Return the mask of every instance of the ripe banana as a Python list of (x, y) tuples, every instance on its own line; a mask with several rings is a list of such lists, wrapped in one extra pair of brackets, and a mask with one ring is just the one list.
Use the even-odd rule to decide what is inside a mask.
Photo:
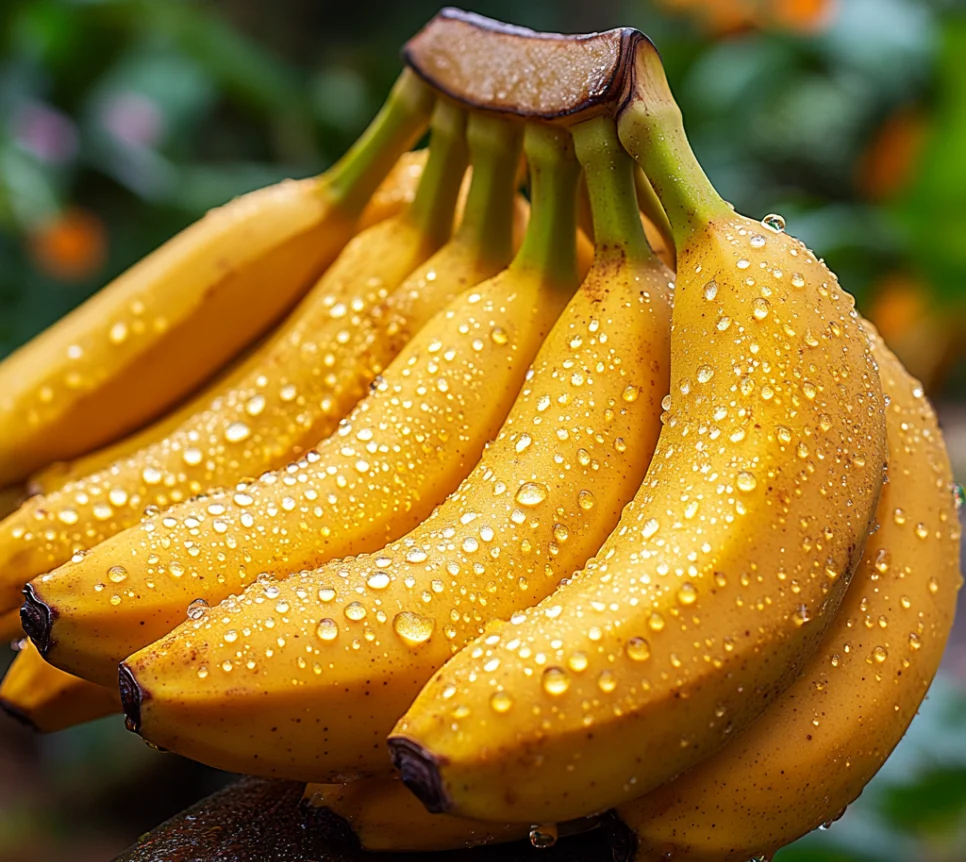
[(365, 203), (398, 156), (423, 132), (433, 92), (411, 72), (404, 72), (380, 114), (360, 140), (333, 169), (320, 178), (287, 182), (246, 195), (209, 214), (153, 252), (72, 313), (0, 363), (0, 485), (20, 479), (55, 460), (78, 456), (127, 434), (188, 393), (292, 307), (348, 241)]
[[(30, 494), (49, 494), (67, 484), (99, 471), (145, 447), (164, 439), (197, 412), (204, 410), (217, 395), (236, 382), (254, 366), (253, 354), (264, 341), (260, 341), (246, 351), (187, 401), (151, 424), (116, 442), (70, 461), (58, 461), (29, 477), (28, 486)], [(368, 201), (356, 227), (358, 232), (397, 215), (404, 207), (412, 202), (425, 165), (428, 150), (421, 149), (402, 154)], [(0, 518), (10, 513), (0, 507)]]
[(329, 434), (365, 391), (372, 378), (408, 340), (410, 319), (381, 312), (384, 298), (448, 239), (452, 226), (454, 204), (465, 168), (464, 112), (441, 101), (434, 112), (431, 154), (414, 202), (406, 211), (355, 236), (295, 313), (254, 356), (244, 378), (216, 395), (205, 410), (194, 414), (167, 437), (127, 458), (44, 497), (29, 501), (20, 514), (0, 524), (0, 608), (11, 607), (26, 580), (69, 560), (74, 551), (87, 549), (137, 522), (147, 507), (164, 508), (216, 487), (225, 486), (280, 466)]
[(514, 179), (519, 153), (520, 127), (478, 116), (470, 123), (469, 142), (477, 162), (466, 215), (454, 240), (435, 257), (431, 270), (404, 289), (391, 310), (411, 320), (413, 303), (464, 290), (417, 333), (336, 432), (299, 461), (249, 484), (181, 504), (95, 547), (84, 559), (36, 587), (53, 616), (50, 636), (58, 645), (48, 653), (59, 666), (106, 685), (116, 682), (118, 662), (182, 623), (189, 603), (214, 603), (240, 590), (265, 571), (280, 576), (354, 553), (378, 549), (418, 524), (466, 476), (503, 422), (530, 363), (560, 310), (564, 296), (558, 285), (525, 266), (526, 258), (479, 285), (507, 264), (512, 254)]
[(949, 461), (935, 416), (920, 387), (873, 331), (873, 351), (887, 398), (888, 474), (864, 557), (817, 652), (809, 660), (799, 678), (745, 733), (682, 777), (618, 809), (619, 816), (638, 835), (637, 859), (685, 859), (689, 862), (740, 862), (756, 856), (769, 857), (774, 851), (843, 812), (882, 765), (908, 727), (936, 672), (952, 623), (961, 576), (959, 570), (960, 528), (952, 493)]
[(409, 785), (431, 809), (494, 820), (560, 821), (602, 811), (638, 796), (704, 759), (757, 716), (795, 677), (833, 617), (861, 553), (882, 481), (885, 452), (884, 400), (866, 337), (856, 321), (851, 298), (822, 263), (798, 241), (735, 213), (713, 190), (691, 153), (654, 49), (647, 43), (640, 74), (644, 88), (620, 118), (620, 134), (627, 151), (640, 160), (670, 216), (679, 262), (671, 341), (671, 383), (660, 440), (644, 483), (617, 528), (586, 568), (510, 625), (465, 647), (425, 688), (389, 738), (395, 763)]
[[(422, 684), (453, 652), (492, 623), (539, 599), (591, 555), (616, 523), (620, 510), (642, 479), (658, 429), (658, 402), (667, 387), (668, 272), (646, 249), (634, 196), (630, 160), (619, 151), (611, 120), (610, 139), (602, 129), (600, 148), (586, 156), (599, 243), (593, 268), (545, 342), (501, 432), (462, 486), (413, 532), (376, 553), (338, 561), (280, 582), (260, 583), (124, 661), (121, 672), (123, 698), (130, 723), (152, 742), (224, 768), (312, 780), (329, 780), (338, 775), (388, 772), (384, 736)], [(524, 133), (533, 181), (533, 213), (521, 255), (526, 268), (557, 285), (562, 300), (576, 282), (573, 244), (560, 242), (574, 233), (576, 163), (567, 131), (534, 124)]]
[(70, 675), (48, 664), (29, 640), (24, 640), (18, 653), (0, 684), (0, 708), (19, 720), (44, 733), (54, 732), (118, 712), (121, 706), (116, 689), (102, 687)]
[(508, 842), (528, 838), (530, 827), (523, 824), (498, 824), (429, 813), (399, 779), (371, 778), (353, 781), (346, 784), (308, 784), (303, 798), (311, 807), (328, 809), (346, 821), (363, 849), (369, 851), (434, 851)]

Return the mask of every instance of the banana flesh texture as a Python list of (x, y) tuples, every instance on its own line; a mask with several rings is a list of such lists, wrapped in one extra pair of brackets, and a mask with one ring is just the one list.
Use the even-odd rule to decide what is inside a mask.
[(739, 862), (771, 852), (840, 815), (879, 769), (909, 726), (936, 672), (951, 627), (961, 576), (959, 571), (960, 529), (952, 492), (950, 466), (936, 418), (919, 385), (873, 331), (873, 349), (885, 393), (892, 400), (887, 409), (888, 473), (865, 552), (836, 617), (797, 681), (744, 734), (684, 776), (618, 809), (619, 816), (638, 836), (637, 860), (687, 860), (691, 862)]
[(731, 213), (704, 224), (680, 252), (671, 346), (671, 384), (660, 442), (644, 483), (615, 531), (586, 569), (501, 631), (479, 638), (460, 653), (424, 689), (392, 734), (395, 759), (429, 806), (469, 817), (542, 823), (571, 819), (619, 805), (663, 783), (706, 757), (751, 721), (789, 684), (822, 638), (858, 562), (882, 482), (885, 448), (884, 399), (865, 335), (855, 319), (852, 300), (825, 266), (797, 240)]
[(344, 784), (308, 784), (303, 797), (310, 806), (328, 809), (347, 822), (364, 851), (434, 851), (508, 842), (527, 838), (531, 827), (521, 824), (502, 824), (430, 814), (399, 779), (362, 779)]
[[(239, 380), (254, 367), (256, 360), (251, 360), (254, 350), (250, 349), (199, 392), (155, 422), (117, 442), (70, 461), (55, 462), (31, 476), (28, 484), (32, 494), (48, 494), (71, 482), (100, 471), (150, 445), (162, 440), (195, 414), (205, 409), (219, 394)], [(357, 226), (358, 232), (397, 215), (413, 201), (426, 161), (428, 150), (422, 149), (402, 154), (387, 176), (379, 185), (363, 211)], [(9, 515), (0, 508), (0, 516)], [(48, 568), (66, 560), (48, 564)]]
[[(263, 573), (286, 574), (320, 565), (331, 559), (379, 548), (416, 526), (470, 471), (501, 426), (528, 367), (560, 309), (563, 292), (551, 281), (506, 271), (460, 294), (412, 339), (334, 434), (297, 461), (254, 482), (177, 506), (95, 547), (82, 561), (37, 584), (37, 593), (58, 614), (51, 633), (56, 644), (48, 656), (61, 667), (107, 685), (115, 682), (118, 662), (184, 622), (186, 607), (200, 599), (213, 604), (244, 588)], [(491, 274), (495, 264), (466, 244), (453, 241), (399, 291), (408, 316), (413, 302), (454, 292)], [(117, 582), (117, 561), (123, 561), (124, 580)]]
[(489, 621), (507, 617), (545, 595), (597, 550), (642, 480), (658, 431), (658, 403), (666, 389), (670, 275), (658, 262), (625, 270), (622, 255), (602, 255), (544, 344), (505, 425), (474, 471), (434, 514), (410, 534), (375, 553), (333, 563), (280, 583), (260, 584), (128, 659), (123, 666), (135, 721), (150, 741), (225, 768), (319, 781), (339, 776), (388, 771), (384, 737), (421, 685), (466, 641), (485, 630)]
[(120, 702), (116, 688), (102, 687), (70, 675), (47, 663), (32, 642), (24, 640), (18, 653), (0, 684), (0, 708), (41, 732), (50, 733), (119, 712)]

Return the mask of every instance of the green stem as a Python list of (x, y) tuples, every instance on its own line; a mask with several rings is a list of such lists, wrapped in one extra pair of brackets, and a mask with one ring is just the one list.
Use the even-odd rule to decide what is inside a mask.
[(674, 251), (674, 237), (670, 222), (666, 213), (649, 180), (639, 166), (635, 170), (635, 182), (637, 194), (638, 205), (641, 211), (655, 226), (664, 242), (670, 250)]
[(572, 138), (566, 129), (533, 123), (527, 125), (524, 135), (524, 148), (530, 168), (531, 198), (531, 216), (523, 243), (510, 267), (536, 269), (553, 282), (569, 287), (577, 283), (576, 250), (576, 188), (580, 167), (574, 155)]
[(360, 214), (380, 182), (388, 173), (399, 157), (413, 146), (426, 129), (434, 100), (434, 91), (408, 69), (400, 75), (384, 105), (365, 131), (343, 156), (324, 174), (322, 187), (340, 209), (354, 218)]
[(482, 258), (504, 266), (510, 261), (513, 251), (514, 199), (522, 139), (522, 128), (520, 124), (481, 114), (472, 114), (467, 123), (467, 137), (473, 174), (464, 214), (456, 235), (457, 240), (466, 244)]
[(584, 170), (593, 218), (594, 240), (598, 255), (619, 248), (631, 262), (641, 262), (653, 259), (653, 254), (646, 240), (641, 222), (634, 177), (636, 166), (621, 146), (613, 117), (602, 115), (578, 124), (571, 128), (578, 158)]
[(434, 109), (430, 126), (430, 152), (414, 199), (405, 215), (423, 234), (431, 246), (439, 247), (449, 239), (452, 233), (454, 212), (468, 160), (466, 137), (466, 112), (454, 103), (439, 99)]
[(640, 164), (651, 183), (668, 217), (679, 254), (693, 233), (701, 230), (709, 221), (732, 214), (731, 208), (717, 193), (701, 168), (690, 147), (684, 130), (681, 112), (671, 93), (659, 55), (651, 42), (642, 42), (637, 51), (635, 90), (618, 117), (618, 132), (625, 149)]

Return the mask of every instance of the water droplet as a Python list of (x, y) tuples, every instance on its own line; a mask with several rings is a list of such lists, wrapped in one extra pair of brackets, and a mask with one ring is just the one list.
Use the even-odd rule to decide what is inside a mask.
[(114, 583), (122, 583), (127, 579), (128, 573), (125, 567), (118, 565), (110, 567), (107, 571), (108, 579)]
[(367, 584), (371, 589), (380, 590), (387, 588), (391, 581), (389, 574), (384, 571), (375, 571), (367, 580)]
[(515, 445), (515, 449), (518, 454), (526, 450), (532, 444), (532, 438), (526, 434), (522, 434), (518, 439)]
[(746, 269), (750, 267), (750, 261), (746, 259), (742, 258), (737, 261), (736, 265), (738, 269), (742, 270)]
[(79, 519), (77, 511), (71, 508), (60, 509), (58, 513), (58, 520), (67, 525), (72, 525), (77, 523)]
[(605, 669), (599, 675), (597, 679), (598, 688), (605, 693), (611, 693), (617, 688), (617, 678), (613, 671)]
[(966, 500), (966, 490), (962, 484), (957, 483), (953, 483), (952, 487), (954, 498), (955, 507), (957, 512), (961, 510)]
[(235, 443), (243, 441), (249, 437), (251, 432), (249, 427), (245, 423), (236, 421), (229, 424), (224, 433), (225, 440), (231, 443)]
[(770, 304), (765, 298), (757, 297), (752, 302), (752, 311), (753, 315), (756, 320), (763, 320), (768, 316), (770, 308)]
[(640, 394), (640, 387), (629, 385), (622, 391), (622, 399), (626, 402), (631, 403), (637, 400)]
[(556, 541), (560, 543), (563, 543), (567, 541), (569, 537), (569, 529), (564, 525), (559, 523), (555, 523), (553, 529), (553, 535)]
[(144, 468), (142, 471), (142, 480), (148, 485), (154, 485), (160, 483), (163, 477), (163, 473), (155, 468), (149, 466)]
[(582, 672), (588, 667), (589, 661), (587, 656), (584, 652), (578, 651), (572, 654), (568, 659), (568, 667), (575, 672)]
[(770, 213), (763, 218), (761, 222), (764, 227), (778, 233), (784, 232), (786, 228), (786, 221), (781, 215), (774, 213)]
[(761, 248), (765, 246), (766, 242), (765, 237), (759, 234), (753, 234), (749, 240), (749, 244), (754, 248)]
[(805, 279), (801, 273), (796, 272), (791, 275), (791, 284), (796, 288), (801, 288), (805, 286)]
[(109, 339), (113, 344), (118, 345), (122, 344), (127, 339), (129, 330), (127, 324), (122, 321), (118, 321), (112, 325), (109, 331)]
[(548, 494), (548, 490), (545, 485), (533, 482), (529, 482), (522, 485), (515, 496), (515, 500), (521, 505), (529, 507), (537, 506), (545, 500)]
[(542, 678), (542, 687), (546, 693), (556, 696), (562, 695), (570, 688), (570, 678), (566, 671), (559, 667), (548, 667), (543, 671)]
[(187, 608), (187, 615), (189, 619), (198, 620), (204, 616), (209, 608), (208, 602), (202, 598), (196, 598), (190, 602)]
[(529, 836), (532, 847), (543, 849), (551, 847), (555, 845), (558, 839), (558, 830), (556, 824), (551, 823), (547, 824), (536, 825), (531, 828)]
[(736, 484), (739, 490), (746, 492), (752, 492), (756, 487), (757, 481), (753, 473), (746, 471), (740, 471), (736, 477)]
[(888, 654), (887, 650), (881, 646), (876, 646), (872, 652), (872, 656), (875, 662), (880, 664), (886, 661)]
[(666, 624), (664, 617), (657, 611), (653, 611), (648, 620), (648, 627), (653, 631), (658, 632), (663, 630)]
[(513, 707), (513, 701), (509, 694), (504, 691), (496, 691), (490, 698), (490, 706), (493, 711), (502, 714), (506, 713)]
[(921, 639), (918, 634), (914, 633), (910, 633), (908, 641), (909, 645), (912, 650), (919, 650), (921, 647)]
[(393, 624), (394, 631), (403, 641), (407, 646), (414, 646), (424, 643), (429, 640), (433, 633), (435, 626), (435, 619), (411, 612), (405, 611), (399, 613), (394, 617)]
[(698, 591), (691, 583), (686, 583), (681, 585), (677, 592), (677, 600), (681, 605), (688, 606), (694, 604), (698, 597)]
[(353, 621), (359, 621), (365, 618), (367, 613), (365, 608), (359, 601), (352, 601), (344, 608), (344, 613), (347, 618)]
[(332, 618), (325, 618), (320, 621), (316, 631), (318, 638), (326, 642), (334, 640), (338, 634), (338, 625)]
[(421, 548), (415, 547), (407, 551), (405, 558), (407, 562), (415, 564), (423, 562), (427, 559), (427, 553)]
[(642, 526), (642, 535), (645, 539), (649, 538), (659, 531), (659, 523), (655, 518), (651, 518)]
[(495, 327), (491, 332), (491, 340), (498, 345), (505, 345), (509, 339), (507, 331), (500, 327)]
[(264, 410), (266, 404), (266, 400), (264, 396), (260, 394), (257, 394), (248, 399), (245, 406), (245, 410), (248, 415), (254, 417), (260, 415)]
[(578, 504), (581, 509), (587, 511), (593, 508), (595, 504), (595, 497), (591, 491), (585, 489), (578, 492)]
[(645, 639), (640, 637), (631, 637), (628, 641), (625, 647), (625, 651), (629, 659), (639, 662), (647, 660), (651, 655), (649, 642)]
[(715, 299), (718, 292), (718, 286), (715, 280), (711, 280), (705, 284), (703, 292), (705, 299), (710, 301)]

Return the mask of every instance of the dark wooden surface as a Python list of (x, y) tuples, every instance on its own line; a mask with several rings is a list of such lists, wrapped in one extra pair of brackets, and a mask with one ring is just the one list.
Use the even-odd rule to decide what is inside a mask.
[(429, 853), (369, 853), (361, 850), (344, 823), (325, 809), (311, 809), (301, 804), (302, 785), (297, 783), (245, 778), (208, 797), (145, 835), (133, 846), (116, 858), (113, 862), (606, 862), (626, 856), (625, 837), (616, 826), (562, 839), (552, 848), (538, 850), (523, 842), (464, 850)]

